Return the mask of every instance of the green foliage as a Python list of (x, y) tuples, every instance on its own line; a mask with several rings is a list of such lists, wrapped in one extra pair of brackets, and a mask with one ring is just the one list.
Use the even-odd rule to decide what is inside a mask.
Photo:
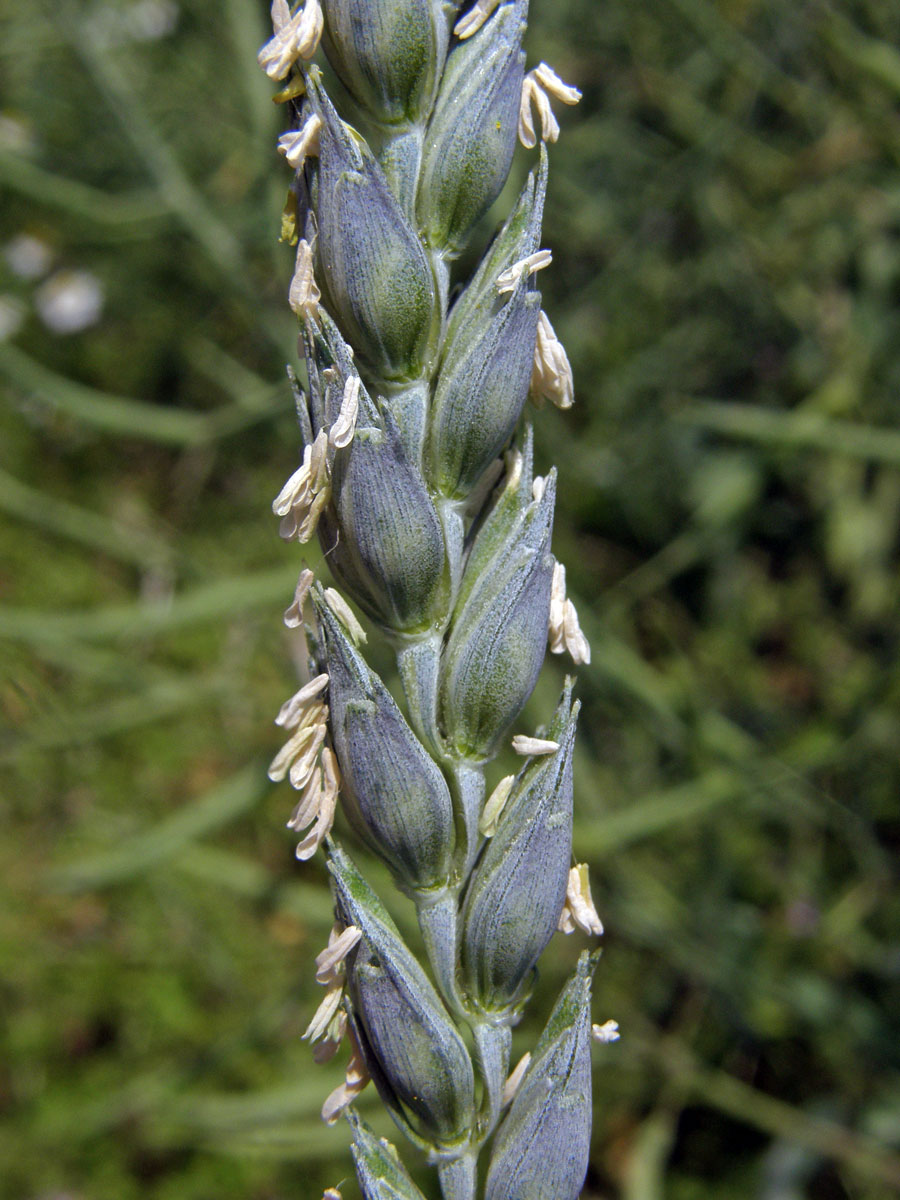
[[(544, 59), (586, 93), (555, 147), (544, 220), (555, 261), (540, 287), (575, 368), (576, 408), (537, 414), (539, 466), (564, 465), (555, 542), (595, 655), (578, 684), (584, 707), (576, 766), (576, 846), (587, 855), (608, 938), (595, 1014), (619, 1019), (623, 1040), (595, 1055), (595, 1137), (586, 1197), (828, 1197), (879, 1200), (900, 1188), (896, 853), (898, 832), (897, 582), (900, 223), (897, 183), (900, 16), (875, 0), (836, 7), (703, 0), (533, 0), (528, 65)], [(165, 37), (135, 41), (137, 3), (13, 5), (0, 40), (0, 242), (28, 232), (52, 248), (54, 271), (91, 271), (106, 292), (102, 323), (65, 337), (48, 331), (34, 308), (41, 287), (0, 262), (0, 293), (25, 315), (15, 340), (0, 342), (0, 511), (4, 834), (1, 838), (0, 1196), (115, 1200), (314, 1196), (339, 1179), (347, 1132), (321, 1127), (316, 1113), (341, 1068), (314, 1066), (299, 1036), (319, 998), (306, 967), (332, 921), (322, 864), (295, 866), (283, 829), (290, 797), (260, 782), (279, 738), (266, 725), (292, 687), (292, 641), (277, 629), (296, 573), (294, 557), (279, 544), (267, 504), (295, 464), (296, 434), (283, 362), (296, 360), (285, 297), (292, 253), (275, 243), (285, 181), (271, 148), (279, 121), (253, 57), (266, 32), (264, 11), (249, 0), (185, 0)], [(577, 949), (559, 937), (548, 949), (534, 1012), (547, 1012)], [(546, 670), (528, 712), (536, 723), (550, 716), (561, 679)]]

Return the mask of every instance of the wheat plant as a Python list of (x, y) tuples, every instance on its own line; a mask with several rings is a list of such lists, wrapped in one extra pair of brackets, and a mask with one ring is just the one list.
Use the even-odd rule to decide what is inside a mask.
[[(339, 589), (324, 586), (305, 568), (284, 621), (306, 631), (309, 674), (276, 719), (291, 735), (269, 769), (300, 792), (289, 826), (301, 835), (297, 856), (307, 860), (323, 845), (333, 879), (336, 925), (315, 966), (326, 995), (306, 1031), (318, 1061), (333, 1056), (346, 1036), (351, 1050), (344, 1083), (324, 1102), (324, 1120), (348, 1114), (359, 1183), (369, 1200), (422, 1197), (393, 1148), (373, 1136), (351, 1104), (370, 1079), (401, 1132), (436, 1166), (444, 1200), (575, 1200), (586, 1176), (591, 1118), (590, 1043), (618, 1037), (615, 1022), (591, 1026), (590, 991), (598, 950), (584, 951), (534, 1050), (510, 1072), (511, 1031), (528, 999), (538, 959), (555, 930), (601, 935), (585, 865), (572, 862), (572, 757), (578, 707), (570, 678), (545, 729), (513, 733), (548, 649), (588, 662), (589, 649), (550, 547), (557, 475), (535, 476), (525, 402), (573, 404), (569, 361), (541, 305), (535, 277), (552, 259), (540, 243), (549, 143), (560, 133), (550, 100), (574, 105), (580, 95), (544, 63), (524, 72), (525, 0), (479, 0), (466, 10), (435, 0), (312, 0), (296, 7), (274, 0), (272, 37), (258, 56), (289, 116), (278, 147), (293, 170), (281, 236), (298, 248), (288, 299), (298, 319), (306, 385), (292, 377), (303, 444), (302, 460), (273, 504), (283, 537), (305, 543), (317, 534)], [(355, 835), (389, 867), (398, 889), (415, 904), (430, 972), (403, 941), (385, 906), (331, 834), (337, 804)], [(507, 219), (468, 280), (454, 279), (452, 267), (507, 181), (517, 140), (540, 155)], [(362, 653), (365, 634), (350, 600), (394, 649), (405, 700), (404, 713)], [(523, 765), (487, 791), (486, 768), (509, 738)], [(313, 58), (321, 44), (337, 83), (330, 96)]]

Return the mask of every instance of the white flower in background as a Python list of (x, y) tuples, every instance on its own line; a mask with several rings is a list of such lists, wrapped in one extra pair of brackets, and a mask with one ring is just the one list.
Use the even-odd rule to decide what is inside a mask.
[(91, 36), (97, 45), (104, 48), (126, 45), (131, 42), (143, 42), (158, 41), (174, 32), (180, 15), (179, 6), (172, 0), (139, 0), (123, 8), (107, 4), (98, 6), (91, 11), (86, 22)]
[(171, 0), (140, 0), (124, 13), (128, 31), (134, 41), (151, 41), (160, 40), (175, 31), (180, 13), (178, 5)]
[(104, 292), (100, 280), (90, 272), (62, 270), (52, 275), (35, 293), (35, 305), (42, 321), (53, 333), (68, 334), (79, 332), (97, 323), (103, 310)]
[(37, 237), (23, 233), (12, 238), (5, 246), (3, 251), (4, 257), (11, 271), (19, 278), (25, 280), (36, 280), (46, 275), (52, 265), (53, 251), (47, 243)]
[(15, 153), (27, 153), (35, 149), (35, 138), (32, 130), (23, 118), (7, 111), (0, 113), (0, 148)]

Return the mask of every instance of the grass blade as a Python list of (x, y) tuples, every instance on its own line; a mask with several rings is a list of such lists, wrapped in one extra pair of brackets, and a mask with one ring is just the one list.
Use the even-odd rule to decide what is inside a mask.
[(801, 410), (778, 410), (760, 405), (704, 400), (690, 402), (675, 413), (679, 421), (725, 436), (782, 448), (817, 450), (900, 467), (900, 432), (894, 429), (869, 426), (830, 418), (820, 413)]
[(167, 818), (133, 836), (110, 851), (94, 855), (55, 870), (47, 880), (53, 888), (74, 892), (107, 886), (128, 880), (182, 855), (193, 843), (217, 831), (242, 815), (258, 802), (268, 786), (263, 763), (252, 763)]

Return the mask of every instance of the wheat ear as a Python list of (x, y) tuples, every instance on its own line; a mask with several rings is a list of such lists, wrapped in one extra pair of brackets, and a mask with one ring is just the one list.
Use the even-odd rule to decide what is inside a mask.
[[(467, 10), (436, 0), (307, 0), (295, 8), (274, 0), (272, 38), (259, 53), (260, 65), (279, 83), (290, 126), (278, 145), (294, 172), (281, 235), (298, 247), (288, 300), (298, 319), (307, 383), (296, 391), (303, 459), (273, 504), (284, 537), (304, 542), (318, 535), (340, 592), (302, 572), (285, 623), (306, 628), (310, 675), (276, 718), (291, 736), (269, 771), (301, 794), (289, 824), (302, 835), (297, 855), (305, 860), (324, 844), (333, 883), (337, 924), (315, 967), (326, 996), (306, 1031), (318, 1060), (333, 1055), (346, 1033), (352, 1050), (344, 1084), (324, 1102), (325, 1120), (348, 1115), (359, 1182), (369, 1200), (423, 1200), (392, 1147), (372, 1136), (351, 1103), (370, 1078), (398, 1127), (436, 1168), (444, 1200), (575, 1200), (587, 1170), (591, 1115), (590, 990), (598, 951), (583, 953), (534, 1050), (510, 1073), (511, 1032), (529, 996), (536, 962), (555, 930), (602, 934), (584, 865), (572, 863), (572, 758), (577, 712), (570, 679), (546, 728), (510, 739), (523, 764), (486, 794), (485, 768), (509, 738), (536, 683), (547, 647), (584, 663), (590, 652), (550, 547), (557, 475), (534, 476), (531, 431), (522, 422), (525, 401), (571, 406), (574, 392), (568, 358), (541, 306), (536, 276), (552, 259), (540, 245), (548, 143), (560, 134), (550, 101), (574, 104), (580, 95), (544, 63), (525, 74), (522, 46), (527, 0), (479, 0)], [(397, 886), (416, 906), (430, 974), (405, 944), (384, 905), (330, 834), (338, 800), (349, 827), (391, 870)], [(506, 183), (517, 139), (541, 155), (502, 228), (461, 290), (451, 267)], [(360, 650), (365, 635), (349, 598), (394, 648), (405, 698), (404, 713)], [(345, 123), (312, 61), (321, 43), (355, 125)], [(592, 1028), (601, 1042), (617, 1037), (615, 1022)]]

